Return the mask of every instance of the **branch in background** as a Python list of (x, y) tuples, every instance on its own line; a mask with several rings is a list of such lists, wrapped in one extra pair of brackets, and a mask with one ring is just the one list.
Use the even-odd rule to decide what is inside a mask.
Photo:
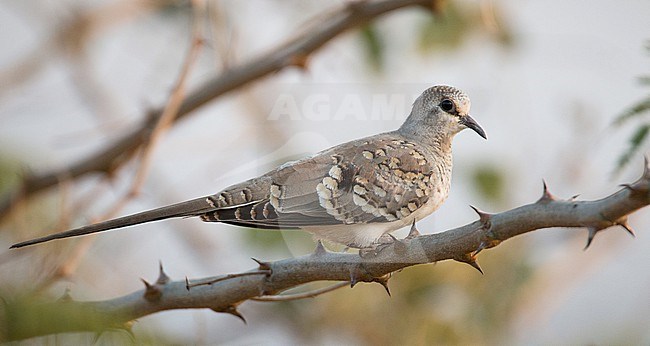
[[(190, 46), (174, 86), (161, 115), (153, 127), (150, 137), (142, 144), (136, 174), (128, 191), (110, 206), (107, 210), (98, 220), (104, 220), (114, 216), (132, 199), (139, 195), (141, 187), (145, 181), (153, 152), (157, 143), (165, 132), (171, 127), (185, 96), (187, 80), (194, 66), (203, 45), (203, 37), (202, 28), (205, 18), (205, 3), (200, 0), (192, 0), (193, 14), (192, 18), (193, 26), (190, 38)], [(65, 253), (65, 258), (59, 264), (38, 283), (33, 284), (37, 292), (42, 290), (61, 279), (69, 277), (76, 269), (95, 237), (88, 237), (78, 243)], [(66, 228), (70, 218), (70, 213), (64, 212), (59, 223), (59, 229)], [(79, 210), (80, 205), (86, 205), (88, 200), (74, 208), (63, 208), (69, 210)], [(62, 201), (61, 205), (66, 205)]]
[(7, 302), (0, 309), (0, 342), (56, 333), (82, 331), (103, 331), (107, 329), (127, 326), (135, 319), (165, 310), (208, 308), (218, 312), (230, 313), (243, 320), (236, 307), (246, 300), (266, 299), (283, 291), (314, 281), (340, 281), (353, 286), (358, 282), (378, 282), (386, 288), (391, 273), (413, 265), (431, 263), (450, 259), (469, 264), (478, 269), (475, 257), (483, 250), (493, 247), (510, 238), (535, 230), (552, 227), (584, 227), (588, 229), (587, 247), (599, 231), (618, 225), (633, 234), (627, 222), (628, 215), (650, 204), (650, 168), (646, 159), (643, 176), (632, 184), (624, 184), (622, 189), (605, 198), (593, 201), (561, 200), (553, 196), (545, 186), (542, 197), (534, 203), (496, 214), (490, 214), (476, 210), (480, 219), (470, 224), (437, 234), (419, 235), (414, 231), (404, 240), (397, 241), (371, 257), (361, 257), (357, 254), (327, 252), (319, 245), (313, 254), (271, 262), (258, 261), (258, 267), (247, 272), (197, 280), (213, 284), (189, 286), (185, 281), (171, 281), (161, 268), (158, 280), (153, 284), (145, 283), (145, 289), (114, 299), (92, 302), (76, 302), (69, 299), (55, 302), (35, 303), (33, 298)]
[(171, 128), (175, 120), (179, 115), (179, 110), (182, 105), (185, 98), (188, 78), (199, 56), (204, 40), (202, 29), (205, 17), (205, 2), (200, 0), (192, 0), (192, 6), (193, 12), (191, 40), (190, 48), (186, 56), (179, 75), (172, 90), (172, 93), (157, 119), (146, 142), (142, 144), (142, 154), (136, 174), (129, 192), (130, 196), (138, 195), (147, 177), (154, 149), (164, 133)]
[[(438, 5), (436, 0), (381, 0), (383, 1), (351, 2), (329, 16), (319, 25), (313, 27), (295, 38), (284, 43), (267, 53), (245, 64), (225, 70), (221, 75), (212, 79), (187, 96), (178, 109), (174, 122), (185, 117), (195, 110), (221, 96), (242, 86), (290, 66), (305, 68), (307, 58), (320, 47), (348, 29), (362, 25), (382, 15), (404, 7), (422, 6), (435, 10)], [(20, 189), (0, 199), (0, 217), (6, 216), (12, 206), (32, 195), (57, 185), (62, 180), (75, 179), (90, 173), (102, 173), (109, 176), (131, 158), (150, 138), (156, 125), (164, 112), (164, 108), (160, 107), (150, 111), (141, 125), (101, 150), (63, 169), (39, 174), (29, 174), (24, 177)]]
[(249, 300), (264, 302), (270, 302), (287, 301), (303, 299), (308, 298), (312, 298), (350, 285), (350, 282), (340, 282), (330, 286), (315, 290), (302, 293), (279, 295), (274, 295), (254, 297)]

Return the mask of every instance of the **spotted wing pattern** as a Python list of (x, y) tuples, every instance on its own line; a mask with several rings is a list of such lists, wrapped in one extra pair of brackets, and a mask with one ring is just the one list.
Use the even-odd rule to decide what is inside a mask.
[(431, 156), (430, 149), (390, 134), (386, 134), (370, 140), (364, 139), (348, 143), (338, 147), (336, 152), (328, 150), (309, 158), (287, 164), (262, 176), (231, 187), (208, 198), (216, 209), (201, 216), (204, 221), (220, 222), (257, 228), (286, 229), (314, 226), (367, 223), (396, 221), (407, 217), (427, 203), (436, 186), (445, 185), (435, 182), (447, 175), (438, 168), (446, 166), (426, 159)]

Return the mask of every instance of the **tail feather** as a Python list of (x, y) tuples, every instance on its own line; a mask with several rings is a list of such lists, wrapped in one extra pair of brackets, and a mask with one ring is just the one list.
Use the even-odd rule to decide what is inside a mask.
[(67, 231), (46, 236), (14, 244), (9, 248), (18, 248), (45, 242), (52, 240), (91, 234), (153, 221), (177, 217), (197, 216), (215, 210), (215, 206), (210, 203), (206, 197), (203, 197), (163, 207), (142, 212), (94, 224), (81, 227)]

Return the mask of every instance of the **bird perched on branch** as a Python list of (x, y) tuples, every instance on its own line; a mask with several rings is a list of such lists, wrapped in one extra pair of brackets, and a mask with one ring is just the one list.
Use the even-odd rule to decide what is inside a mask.
[(451, 143), (454, 136), (468, 127), (487, 140), (484, 130), (469, 114), (470, 100), (464, 92), (451, 86), (437, 85), (426, 90), (415, 100), (411, 113), (399, 129), (342, 144), (301, 160), (287, 163), (263, 175), (229, 187), (215, 194), (30, 240), (11, 245), (16, 248), (52, 240), (89, 234), (168, 218), (196, 216), (207, 222), (216, 222), (262, 229), (303, 229), (318, 238), (361, 249), (375, 248), (391, 232), (412, 224), (437, 210), (448, 196), (451, 181), (452, 159)]

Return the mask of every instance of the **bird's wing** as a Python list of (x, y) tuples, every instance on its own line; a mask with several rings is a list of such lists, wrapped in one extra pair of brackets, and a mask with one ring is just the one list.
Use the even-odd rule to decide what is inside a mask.
[(299, 228), (303, 227), (395, 221), (406, 217), (426, 203), (436, 187), (435, 183), (444, 172), (436, 171), (436, 167), (443, 167), (427, 160), (425, 149), (393, 135), (386, 135), (355, 141), (338, 146), (297, 162), (286, 164), (275, 170), (261, 176), (230, 187), (217, 194), (106, 221), (14, 244), (12, 248), (27, 246), (52, 240), (90, 234), (173, 217), (201, 216), (204, 221), (215, 221), (247, 227), (276, 229)]
[(406, 217), (426, 203), (434, 188), (433, 182), (443, 173), (435, 170), (436, 164), (426, 159), (427, 153), (415, 144), (388, 134), (372, 139), (364, 139), (344, 144), (320, 153), (312, 157), (285, 165), (261, 177), (232, 187), (211, 197), (217, 209), (202, 216), (205, 221), (218, 221), (237, 225), (261, 228), (298, 228), (308, 226), (351, 224), (394, 221)]

